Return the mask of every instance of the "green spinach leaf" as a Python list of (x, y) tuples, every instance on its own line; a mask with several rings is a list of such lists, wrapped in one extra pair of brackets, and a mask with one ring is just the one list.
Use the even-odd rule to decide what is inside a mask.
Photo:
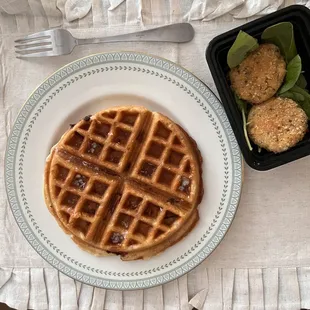
[(283, 85), (278, 92), (280, 94), (285, 92), (291, 89), (296, 83), (299, 77), (300, 77), (302, 65), (301, 63), (301, 59), (299, 55), (297, 55), (288, 63), (287, 68), (287, 72), (285, 77), (285, 81)]
[(303, 101), (297, 102), (300, 106), (305, 112), (308, 117), (309, 121), (310, 119), (310, 102), (309, 97), (307, 100)]
[(240, 31), (236, 39), (231, 47), (228, 52), (227, 57), (227, 61), (228, 65), (231, 69), (237, 66), (241, 63), (248, 53), (254, 50), (259, 47), (257, 40), (253, 37), (242, 31)]
[(247, 110), (247, 105), (246, 101), (243, 100), (239, 98), (237, 94), (235, 92), (234, 94), (235, 100), (237, 104), (240, 111), (242, 112), (242, 110), (248, 111)]
[(289, 63), (297, 54), (294, 37), (294, 32), (292, 23), (288, 22), (283, 22), (276, 24), (265, 29), (261, 37), (264, 42), (272, 43), (278, 46), (287, 63)]
[(297, 102), (297, 103), (301, 101), (304, 101), (305, 99), (305, 98), (302, 94), (290, 91), (286, 91), (288, 92), (285, 92), (281, 94), (280, 93), (280, 97), (289, 98)]
[(251, 144), (250, 140), (248, 136), (247, 129), (247, 125), (246, 114), (245, 110), (242, 110), (242, 114), (243, 126), (244, 135), (249, 149), (251, 152), (253, 149), (253, 148)]
[(307, 86), (307, 82), (303, 74), (301, 73), (298, 79), (299, 80), (297, 80), (295, 85), (299, 86), (300, 88), (305, 89)]
[(308, 117), (309, 120), (310, 118), (310, 94), (304, 89), (296, 85), (294, 85), (290, 90), (280, 95), (282, 97), (284, 97), (292, 99), (297, 102), (300, 106), (305, 112)]
[(247, 144), (250, 151), (254, 150), (253, 149), (250, 140), (248, 136), (247, 129), (247, 122), (246, 117), (247, 113), (248, 105), (246, 101), (244, 101), (237, 96), (235, 92), (234, 94), (235, 100), (242, 115), (243, 126), (243, 130), (246, 141)]

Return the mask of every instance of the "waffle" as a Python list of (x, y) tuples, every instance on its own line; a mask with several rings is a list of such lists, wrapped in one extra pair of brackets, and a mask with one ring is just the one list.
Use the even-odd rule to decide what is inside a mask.
[(185, 236), (194, 226), (199, 218), (197, 207), (203, 197), (203, 187), (201, 175), (201, 156), (196, 144), (183, 129), (162, 114), (150, 111), (142, 107), (131, 106), (129, 107), (117, 107), (102, 111), (92, 116), (87, 116), (69, 129), (52, 149), (46, 161), (44, 191), (47, 206), (65, 232), (71, 235), (72, 239), (83, 249), (95, 255), (119, 254), (123, 260), (146, 259), (164, 250)]

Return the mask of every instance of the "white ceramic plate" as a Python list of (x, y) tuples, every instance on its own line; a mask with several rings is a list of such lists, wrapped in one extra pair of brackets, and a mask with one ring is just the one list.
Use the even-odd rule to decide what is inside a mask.
[[(233, 219), (240, 197), (242, 178), (242, 166), (240, 152), (226, 115), (219, 101), (207, 86), (189, 72), (172, 62), (153, 56), (130, 52), (119, 52), (93, 55), (76, 61), (60, 69), (44, 82), (32, 93), (19, 114), (13, 128), (8, 142), (5, 167), (7, 195), (14, 215), (19, 226), (25, 237), (38, 253), (53, 266), (68, 276), (88, 284), (105, 288), (126, 289), (146, 288), (165, 283), (188, 272), (209, 256), (223, 238)], [(193, 230), (182, 240), (159, 255), (145, 261), (122, 262), (119, 257), (95, 257), (83, 251), (63, 232), (45, 206), (43, 195), (43, 175), (45, 160), (50, 150), (70, 124), (79, 120), (85, 116), (115, 105), (134, 105), (142, 105), (152, 110), (162, 112), (182, 126), (196, 140), (203, 157), (203, 179), (205, 192), (203, 200), (199, 207), (200, 220)]]

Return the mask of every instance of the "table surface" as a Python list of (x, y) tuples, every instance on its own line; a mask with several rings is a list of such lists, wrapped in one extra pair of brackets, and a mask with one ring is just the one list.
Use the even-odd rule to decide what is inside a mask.
[[(309, 203), (310, 198), (308, 170), (310, 156), (276, 169), (262, 173), (245, 166), (243, 193), (235, 220), (223, 242), (205, 262), (189, 274), (164, 286), (142, 291), (123, 292), (93, 288), (74, 281), (53, 269), (34, 252), (24, 240), (13, 219), (4, 194), (4, 178), (0, 175), (0, 225), (5, 228), (0, 231), (0, 300), (17, 309), (43, 309), (48, 307), (58, 309), (61, 305), (67, 309), (83, 308), (88, 309), (188, 309), (189, 304), (206, 309), (290, 309), (310, 308), (310, 231), (308, 227)], [(60, 10), (56, 9), (56, 1), (42, 0), (19, 0), (16, 13), (16, 1), (0, 1), (0, 54), (1, 60), (0, 83), (0, 132), (0, 164), (3, 164), (5, 146), (7, 137), (17, 112), (30, 93), (44, 78), (63, 65), (73, 60), (103, 50), (101, 45), (78, 47), (71, 55), (33, 61), (22, 61), (14, 58), (14, 39), (23, 34), (60, 25), (69, 29), (74, 34), (80, 37), (102, 36), (127, 32), (155, 25), (189, 20), (195, 28), (196, 34), (194, 41), (184, 45), (168, 44), (104, 44), (104, 51), (127, 50), (147, 52), (163, 56), (184, 66), (200, 78), (216, 93), (215, 87), (204, 57), (205, 48), (212, 38), (257, 16), (246, 19), (233, 19), (232, 14), (238, 17), (246, 17), (259, 10), (248, 1), (236, 11), (231, 11), (240, 1), (227, 1), (222, 4), (231, 3), (230, 14), (215, 17), (225, 11), (221, 6), (209, 13), (210, 1), (199, 1), (163, 1), (140, 1), (138, 6), (135, 1), (111, 1), (112, 7), (109, 1), (93, 0), (91, 11), (83, 18), (70, 22), (63, 16), (73, 14), (65, 0), (58, 1)], [(257, 1), (257, 6), (265, 4), (288, 6), (295, 1)]]

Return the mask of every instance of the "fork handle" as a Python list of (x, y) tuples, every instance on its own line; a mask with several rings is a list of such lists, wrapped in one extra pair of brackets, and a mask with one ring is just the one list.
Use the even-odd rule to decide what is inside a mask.
[(86, 44), (106, 43), (111, 42), (159, 42), (170, 42), (181, 43), (188, 42), (192, 40), (194, 36), (194, 30), (190, 23), (179, 23), (178, 24), (174, 24), (143, 31), (120, 35), (89, 39), (76, 39), (77, 45)]

